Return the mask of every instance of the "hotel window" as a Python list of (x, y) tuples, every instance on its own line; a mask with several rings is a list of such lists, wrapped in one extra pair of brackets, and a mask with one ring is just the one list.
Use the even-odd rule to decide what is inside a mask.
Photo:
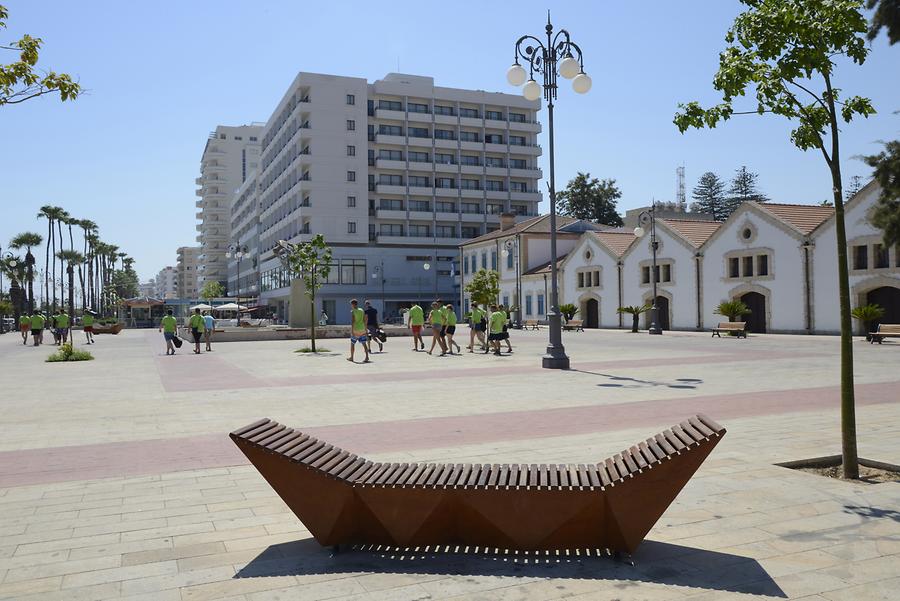
[(743, 277), (752, 277), (754, 273), (754, 258), (751, 256), (743, 257)]
[(486, 214), (499, 214), (503, 212), (503, 205), (492, 203), (488, 203), (486, 209)]
[(402, 103), (398, 101), (379, 100), (378, 104), (378, 108), (380, 109), (396, 111), (403, 111)]
[(509, 295), (504, 295), (502, 298), (502, 304), (508, 309), (510, 306), (510, 299)]
[(503, 120), (503, 114), (501, 111), (487, 110), (485, 113), (485, 118), (491, 120)]
[(412, 176), (412, 175), (408, 177), (409, 185), (411, 187), (430, 187), (429, 177), (423, 176)]
[(455, 188), (455, 180), (452, 178), (445, 178), (441, 177), (435, 179), (435, 188), (442, 188), (446, 189)]
[(409, 200), (408, 203), (410, 211), (425, 212), (430, 212), (431, 210), (430, 202), (422, 200)]
[(485, 134), (485, 143), (498, 144), (503, 144), (503, 136), (499, 134)]
[(434, 134), (434, 139), (451, 140), (455, 140), (455, 134), (452, 130), (440, 129), (435, 129)]
[(472, 142), (479, 142), (479, 136), (477, 132), (461, 131), (459, 138), (461, 141)]
[(481, 189), (480, 181), (476, 179), (467, 179), (465, 178), (461, 180), (461, 188), (471, 190), (477, 190)]
[(501, 180), (486, 180), (486, 190), (493, 191), (504, 191), (504, 182)]
[(455, 158), (453, 154), (445, 153), (435, 153), (435, 163), (442, 164), (455, 164)]
[[(470, 226), (463, 226), (461, 229), (461, 234), (462, 238), (467, 239), (474, 238), (479, 235), (479, 231), (478, 227)], [(474, 255), (472, 263), (474, 269), (475, 266)]]
[(512, 252), (508, 252), (507, 255), (507, 269), (512, 270), (514, 267), (514, 255)]
[(414, 127), (408, 127), (408, 131), (409, 137), (418, 138), (430, 138), (430, 133), (428, 128)]
[(356, 207), (356, 197), (354, 196), (348, 196), (347, 199), (347, 206), (348, 208), (352, 208)]
[(498, 157), (485, 157), (485, 164), (487, 167), (504, 168), (504, 162), (502, 158)]
[(258, 141), (258, 138), (254, 136), (250, 136), (249, 139), (249, 141), (253, 142)]
[(739, 266), (740, 263), (738, 258), (734, 257), (733, 258), (729, 258), (728, 262), (729, 266), (729, 277), (736, 278), (740, 277)]
[(757, 256), (757, 274), (760, 276), (767, 276), (769, 267), (768, 266), (768, 255), (763, 254)]
[(434, 110), (434, 114), (439, 115), (443, 115), (452, 116), (455, 114), (453, 106), (439, 105), (435, 105)]
[(427, 104), (409, 102), (407, 105), (408, 112), (413, 113), (427, 113), (429, 112)]
[(391, 150), (381, 149), (377, 158), (387, 160), (402, 161), (403, 159), (402, 151), (396, 150)]
[(356, 156), (356, 150), (355, 146), (351, 145), (348, 145), (346, 149), (347, 155), (348, 156)]
[(347, 181), (350, 182), (355, 182), (356, 180), (356, 172), (354, 171), (347, 171)]
[(403, 201), (398, 199), (380, 199), (379, 204), (379, 210), (403, 210)]
[(461, 155), (461, 164), (467, 166), (481, 166), (480, 158), (478, 155)]
[(408, 156), (410, 162), (421, 162), (425, 163), (430, 162), (430, 158), (429, 153), (425, 152), (409, 151)]
[(509, 161), (509, 167), (515, 169), (528, 169), (526, 160), (522, 159), (512, 159), (512, 157)]
[(347, 225), (347, 233), (351, 234), (355, 234), (356, 232), (356, 222), (348, 222)]
[[(340, 267), (338, 263), (333, 263), (329, 265), (330, 269), (328, 275), (325, 279), (323, 283), (328, 284), (340, 284)], [(283, 287), (289, 286), (290, 282), (288, 281), (284, 281)]]
[(523, 123), (526, 122), (526, 116), (525, 114), (509, 112), (509, 122), (519, 122)]
[(538, 309), (537, 315), (541, 316), (545, 314), (545, 308), (544, 310), (545, 305), (544, 294), (537, 294), (537, 311)]
[(859, 270), (863, 270), (868, 268), (868, 247), (865, 245), (856, 245), (852, 247), (853, 251), (852, 253), (853, 259), (853, 268)]
[(346, 104), (349, 105), (355, 105), (355, 95), (351, 94), (347, 94), (346, 97)]
[(533, 314), (532, 309), (533, 309), (532, 304), (533, 297), (530, 295), (526, 295), (525, 300), (526, 301), (525, 314), (529, 316)]
[(462, 213), (473, 214), (481, 214), (481, 209), (480, 204), (476, 203), (462, 203), (461, 207)]
[(355, 120), (347, 120), (346, 123), (346, 129), (349, 131), (355, 131)]
[(460, 116), (468, 118), (479, 118), (479, 113), (477, 109), (465, 108), (460, 108)]
[(403, 136), (403, 131), (401, 126), (381, 124), (379, 127), (378, 133), (382, 135)]
[(403, 225), (399, 224), (380, 224), (379, 229), (380, 235), (387, 236), (394, 236), (403, 237)]
[(523, 136), (514, 136), (510, 135), (509, 138), (509, 144), (513, 145), (526, 146), (526, 138)]
[(341, 260), (341, 284), (367, 284), (366, 264), (366, 260), (346, 259)]
[(456, 213), (456, 204), (452, 202), (438, 201), (436, 204), (436, 212), (452, 213)]
[(873, 265), (876, 269), (889, 267), (889, 251), (883, 244), (877, 243), (873, 245)]
[(510, 184), (510, 191), (515, 192), (527, 192), (527, 185), (525, 182), (521, 182), (511, 181)]
[(379, 174), (379, 184), (386, 185), (403, 186), (403, 179), (401, 175)]
[(436, 228), (436, 237), (443, 238), (456, 238), (456, 230), (455, 226), (445, 225), (437, 225)]
[(430, 237), (430, 226), (426, 225), (409, 225), (410, 236), (419, 237)]

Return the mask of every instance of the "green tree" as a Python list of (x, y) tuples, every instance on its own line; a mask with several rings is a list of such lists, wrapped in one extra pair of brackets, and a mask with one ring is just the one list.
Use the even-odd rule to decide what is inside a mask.
[(469, 294), (471, 301), (479, 303), (481, 305), (488, 305), (497, 303), (500, 292), (499, 285), (499, 273), (495, 270), (481, 269), (474, 274), (469, 282), (465, 287), (465, 291)]
[(727, 317), (730, 322), (734, 322), (738, 318), (742, 317), (751, 313), (752, 312), (746, 304), (740, 300), (735, 299), (720, 302), (714, 313)]
[(639, 316), (653, 308), (648, 304), (640, 306), (626, 306), (617, 308), (617, 313), (622, 314), (628, 314), (632, 316), (632, 326), (631, 333), (637, 333), (639, 328)]
[(858, 193), (863, 186), (862, 181), (862, 176), (855, 175), (850, 178), (850, 182), (845, 191), (845, 200), (849, 200)]
[(16, 235), (10, 242), (10, 247), (16, 249), (26, 249), (26, 255), (25, 259), (26, 269), (25, 281), (27, 282), (28, 298), (28, 310), (29, 314), (34, 313), (34, 297), (33, 288), (34, 272), (33, 267), (35, 259), (32, 253), (32, 248), (40, 245), (43, 239), (41, 235), (33, 232), (26, 232)]
[(601, 180), (591, 177), (589, 173), (578, 172), (575, 178), (569, 181), (566, 188), (557, 194), (557, 198), (560, 214), (612, 226), (623, 226), (623, 220), (616, 210), (617, 200), (623, 195), (616, 185), (616, 179), (607, 179)]
[(851, 313), (852, 317), (858, 320), (864, 325), (866, 340), (870, 342), (871, 338), (872, 324), (883, 317), (885, 311), (879, 304), (869, 304), (855, 307)]
[(220, 298), (225, 294), (225, 290), (221, 283), (217, 281), (206, 281), (200, 293), (200, 297), (207, 301), (209, 301), (215, 298)]
[(691, 206), (692, 211), (710, 214), (717, 221), (724, 221), (728, 216), (726, 208), (725, 183), (714, 172), (706, 172), (700, 178), (697, 185), (692, 192), (692, 198), (696, 201)]
[[(81, 92), (81, 86), (68, 75), (51, 71), (40, 72), (36, 68), (43, 39), (26, 34), (19, 40), (0, 44), (0, 50), (19, 52), (18, 61), (8, 64), (0, 64), (0, 106), (7, 104), (18, 104), (46, 94), (59, 93), (61, 101), (74, 100)], [(0, 4), (0, 29), (5, 29), (9, 11)]]
[(74, 276), (75, 266), (79, 265), (83, 262), (84, 258), (80, 252), (73, 250), (62, 250), (57, 253), (59, 259), (67, 265), (66, 270), (68, 281), (68, 309), (70, 317), (74, 318), (75, 313), (74, 300)]
[(696, 101), (681, 106), (673, 121), (682, 133), (690, 128), (713, 127), (735, 114), (733, 102), (751, 90), (756, 99), (756, 109), (747, 113), (772, 113), (796, 122), (790, 141), (801, 150), (818, 149), (829, 169), (834, 201), (841, 332), (841, 403), (843, 476), (855, 479), (859, 477), (853, 378), (853, 358), (847, 249), (840, 160), (839, 126), (858, 116), (865, 117), (875, 112), (868, 98), (842, 95), (833, 80), (835, 57), (843, 56), (858, 64), (863, 64), (869, 51), (864, 35), (868, 25), (861, 12), (862, 0), (741, 0), (749, 9), (737, 16), (726, 36), (728, 46), (719, 56), (719, 69), (713, 81), (714, 88), (723, 94), (723, 103), (705, 110)]
[(864, 157), (865, 162), (874, 169), (873, 175), (881, 188), (880, 196), (872, 216), (872, 221), (874, 225), (883, 231), (884, 244), (888, 247), (900, 245), (900, 141), (895, 140), (885, 144), (885, 150), (876, 155)]
[(278, 253), (286, 267), (293, 276), (299, 275), (303, 280), (305, 287), (305, 294), (309, 298), (311, 306), (311, 352), (316, 353), (316, 330), (317, 314), (315, 302), (317, 292), (327, 279), (331, 269), (332, 251), (322, 234), (316, 234), (310, 241), (297, 244), (282, 241), (278, 242)]
[(890, 45), (900, 41), (900, 0), (868, 0), (866, 8), (875, 10), (867, 36), (870, 41), (875, 39), (882, 28), (886, 29)]
[(112, 270), (110, 274), (110, 285), (115, 292), (117, 297), (121, 299), (136, 298), (139, 293), (139, 280), (136, 272), (132, 269), (123, 269), (119, 270)]
[(726, 217), (732, 214), (742, 203), (750, 201), (755, 202), (765, 202), (770, 199), (759, 191), (757, 185), (758, 174), (748, 171), (745, 165), (736, 170), (730, 184), (725, 204), (726, 210)]

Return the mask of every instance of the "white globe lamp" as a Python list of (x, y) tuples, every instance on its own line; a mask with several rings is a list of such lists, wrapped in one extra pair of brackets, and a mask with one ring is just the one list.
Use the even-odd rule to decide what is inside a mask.
[(634, 228), (633, 233), (637, 238), (641, 238), (645, 233), (644, 229), (640, 226), (638, 226)]
[(573, 89), (576, 93), (583, 94), (587, 93), (591, 89), (592, 81), (590, 77), (586, 73), (580, 73), (573, 79), (572, 84)]
[(526, 80), (527, 74), (524, 68), (516, 62), (507, 70), (507, 79), (510, 84), (514, 86), (521, 86)]
[(573, 79), (580, 73), (580, 66), (577, 60), (570, 55), (564, 58), (559, 64), (559, 72), (561, 76), (567, 79)]
[(531, 79), (524, 85), (523, 90), (523, 95), (527, 100), (534, 101), (539, 99), (541, 95), (541, 85), (536, 82), (535, 80)]

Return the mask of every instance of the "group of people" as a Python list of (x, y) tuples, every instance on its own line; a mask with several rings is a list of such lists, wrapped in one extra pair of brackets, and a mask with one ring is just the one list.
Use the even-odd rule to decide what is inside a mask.
[[(190, 330), (194, 346), (193, 352), (197, 355), (201, 353), (200, 345), (202, 340), (205, 344), (205, 350), (208, 352), (212, 351), (212, 339), (215, 329), (216, 319), (208, 312), (204, 314), (198, 307), (188, 320), (187, 324)], [(159, 331), (163, 333), (166, 344), (166, 355), (176, 355), (176, 349), (182, 346), (177, 334), (178, 324), (172, 309), (168, 309), (165, 316), (161, 319)]]
[[(71, 325), (71, 319), (64, 309), (54, 312), (48, 316), (38, 310), (31, 315), (22, 315), (19, 319), (19, 327), (23, 345), (27, 345), (29, 332), (31, 335), (34, 347), (43, 344), (43, 337), (45, 329), (49, 327), (54, 338), (54, 344), (58, 346), (68, 343)], [(94, 344), (93, 332), (94, 314), (87, 309), (83, 314), (82, 319), (83, 330), (88, 344)]]
[[(408, 309), (408, 318), (413, 337), (413, 351), (418, 352), (425, 349), (422, 331), (427, 321), (432, 331), (432, 341), (430, 349), (426, 351), (430, 356), (438, 345), (441, 350), (440, 356), (460, 354), (462, 349), (454, 339), (458, 317), (451, 303), (445, 304), (439, 299), (431, 303), (431, 309), (426, 319), (423, 308), (417, 303)], [(491, 304), (487, 310), (482, 309), (477, 302), (473, 302), (469, 313), (470, 339), (467, 348), (470, 353), (475, 353), (475, 342), (477, 337), (481, 351), (487, 353), (493, 350), (495, 355), (501, 355), (501, 343), (505, 341), (508, 354), (513, 352), (508, 333), (509, 314), (503, 305)]]
[(372, 345), (373, 341), (377, 343), (379, 353), (383, 351), (386, 336), (380, 329), (378, 321), (378, 312), (368, 299), (364, 303), (365, 309), (359, 307), (357, 299), (352, 299), (350, 303), (351, 309), (351, 321), (350, 354), (346, 359), (351, 362), (355, 362), (355, 347), (357, 343), (361, 344), (365, 356), (363, 363), (371, 363)]

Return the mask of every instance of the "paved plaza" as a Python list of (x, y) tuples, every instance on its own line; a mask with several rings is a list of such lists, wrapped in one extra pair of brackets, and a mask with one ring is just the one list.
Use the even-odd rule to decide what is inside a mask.
[[(539, 369), (547, 332), (512, 332), (515, 351), (511, 356), (473, 355), (440, 358), (411, 352), (410, 338), (392, 338), (369, 365), (347, 363), (345, 339), (322, 341), (333, 353), (321, 357), (294, 353), (303, 343), (289, 341), (218, 344), (213, 353), (166, 356), (158, 332), (127, 330), (117, 336), (98, 336), (92, 363), (44, 364), (51, 347), (23, 347), (12, 334), (0, 337), (4, 381), (0, 451), (0, 599), (288, 600), (543, 599), (729, 599), (760, 598), (850, 600), (897, 599), (900, 588), (900, 483), (846, 483), (779, 467), (775, 463), (840, 453), (838, 338), (768, 335), (742, 340), (675, 331), (660, 337), (605, 330), (564, 334), (573, 369), (566, 372)], [(509, 553), (469, 554), (454, 549), (354, 550), (334, 555), (320, 547), (228, 439), (227, 432), (266, 416), (382, 462), (583, 463), (602, 459), (699, 411), (727, 427), (727, 435), (635, 553), (634, 565), (585, 551), (534, 555)], [(870, 345), (857, 340), (855, 350), (860, 456), (900, 464), (900, 344)]]

